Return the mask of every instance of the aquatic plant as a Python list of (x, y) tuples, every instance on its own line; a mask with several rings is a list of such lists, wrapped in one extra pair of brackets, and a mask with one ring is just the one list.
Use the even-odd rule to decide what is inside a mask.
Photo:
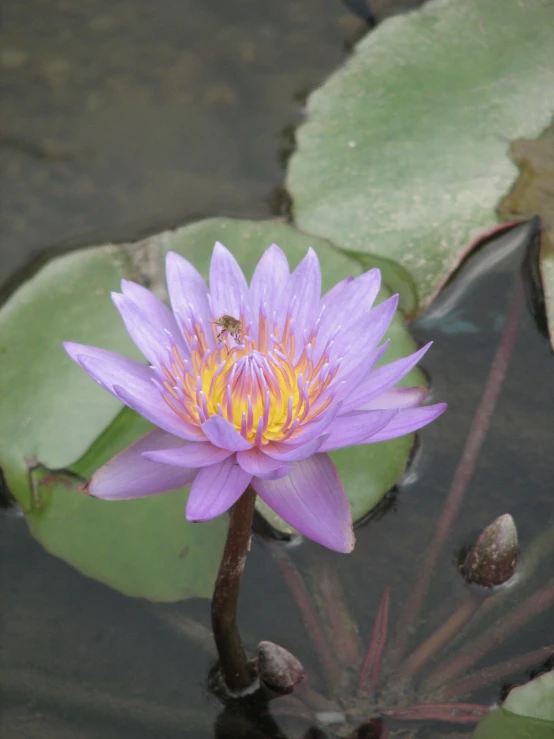
[(421, 406), (428, 392), (420, 387), (395, 387), (427, 351), (429, 344), (408, 357), (376, 367), (390, 342), (380, 343), (397, 308), (397, 295), (373, 306), (382, 282), (378, 268), (340, 282), (322, 297), (320, 263), (312, 248), (291, 274), (283, 251), (274, 244), (265, 251), (248, 286), (238, 262), (223, 245), (216, 243), (211, 263), (209, 288), (191, 263), (170, 251), (165, 264), (172, 311), (141, 285), (123, 280), (121, 293), (111, 295), (132, 339), (149, 362), (148, 366), (100, 348), (65, 342), (67, 353), (104, 388), (158, 427), (96, 471), (83, 489), (93, 496), (113, 501), (162, 493), (192, 482), (186, 510), (189, 522), (207, 521), (235, 506), (214, 597), (214, 630), (226, 679), (232, 690), (244, 689), (252, 682), (234, 618), (256, 495), (299, 532), (338, 552), (350, 552), (354, 546), (351, 511), (340, 480), (327, 452), (348, 446), (383, 441), (410, 433), (432, 421), (446, 409), (445, 403)]

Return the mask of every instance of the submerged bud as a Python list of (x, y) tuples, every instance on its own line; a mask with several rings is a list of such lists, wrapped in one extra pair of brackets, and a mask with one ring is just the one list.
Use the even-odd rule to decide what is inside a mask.
[(258, 669), (260, 681), (273, 692), (283, 696), (292, 692), (296, 685), (304, 679), (305, 675), (303, 666), (292, 654), (282, 647), (272, 642), (263, 641), (258, 644)]
[(476, 543), (469, 552), (462, 566), (462, 573), (467, 581), (484, 587), (491, 588), (504, 584), (514, 575), (517, 567), (519, 553), (517, 532), (513, 518), (508, 514), (504, 514), (491, 523), (481, 534)]

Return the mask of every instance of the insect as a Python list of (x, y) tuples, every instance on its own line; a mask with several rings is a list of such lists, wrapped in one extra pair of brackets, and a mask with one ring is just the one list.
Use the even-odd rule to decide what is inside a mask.
[(234, 338), (237, 343), (240, 343), (242, 331), (242, 324), (239, 320), (229, 315), (224, 315), (212, 322), (212, 324), (216, 325), (221, 328), (217, 336), (219, 342), (223, 341), (222, 336), (227, 332)]

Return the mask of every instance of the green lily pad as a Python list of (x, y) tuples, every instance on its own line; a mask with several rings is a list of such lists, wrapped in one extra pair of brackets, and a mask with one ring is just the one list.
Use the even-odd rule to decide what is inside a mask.
[(509, 142), (521, 136), (534, 137), (549, 124), (554, 110), (554, 101), (548, 92), (554, 88), (554, 37), (552, 33), (553, 0), (464, 0), (437, 0), (406, 16), (389, 19), (362, 40), (347, 63), (308, 99), (307, 120), (297, 133), (297, 151), (289, 162), (287, 187), (293, 199), (296, 224), (303, 230), (328, 239), (348, 252), (365, 252), (394, 260), (408, 270), (416, 285), (421, 310), (425, 309), (465, 254), (472, 240), (496, 223), (495, 206), (518, 174), (508, 155)]
[(554, 669), (537, 677), (528, 683), (511, 690), (503, 704), (504, 709), (516, 714), (553, 722), (552, 727), (554, 732)]
[(539, 676), (526, 684), (511, 690), (502, 707), (493, 711), (482, 720), (473, 735), (473, 739), (544, 739), (552, 739), (554, 735), (554, 670)]
[(118, 247), (107, 246), (73, 253), (52, 260), (36, 275), (17, 290), (0, 310), (0, 352), (2, 367), (0, 374), (0, 462), (9, 488), (26, 511), (30, 508), (28, 467), (38, 462), (52, 469), (65, 467), (80, 457), (98, 435), (115, 417), (121, 406), (117, 400), (94, 383), (68, 359), (61, 342), (67, 340), (97, 345), (137, 358), (141, 356), (131, 341), (121, 321), (115, 319), (116, 313), (110, 299), (110, 291), (119, 289), (120, 279), (130, 273), (131, 263)]
[[(313, 245), (321, 259), (325, 290), (347, 275), (361, 273), (360, 264), (337, 251), (329, 244), (301, 233), (283, 223), (212, 219), (158, 235), (136, 245), (96, 247), (56, 258), (13, 293), (0, 310), (0, 348), (3, 370), (0, 376), (0, 463), (9, 487), (21, 504), (31, 531), (47, 550), (89, 575), (129, 595), (169, 601), (190, 597), (207, 597), (211, 593), (225, 537), (226, 517), (204, 524), (188, 524), (183, 516), (187, 492), (183, 490), (146, 499), (117, 502), (98, 501), (79, 491), (81, 484), (102, 464), (152, 428), (149, 423), (121, 405), (97, 385), (64, 354), (62, 340), (71, 340), (112, 349), (128, 356), (139, 357), (108, 296), (123, 277), (142, 280), (159, 291), (163, 289), (164, 257), (169, 248), (189, 258), (207, 276), (213, 244), (218, 239), (231, 248), (249, 276), (263, 251), (272, 241), (281, 244), (294, 266)], [(403, 471), (412, 442), (412, 436), (379, 445), (383, 454), (338, 454), (340, 474), (351, 476), (351, 498), (355, 512), (371, 509)], [(394, 345), (388, 353), (389, 359), (412, 352), (415, 347), (399, 315), (391, 328)], [(421, 385), (424, 377), (415, 369), (406, 381)]]
[(172, 602), (194, 597), (210, 598), (221, 558), (227, 527), (226, 517), (221, 517), (205, 525), (187, 523), (184, 513), (188, 493), (184, 489), (146, 498), (127, 501), (102, 501), (78, 491), (84, 480), (67, 471), (51, 471), (38, 466), (31, 471), (35, 500), (33, 509), (26, 517), (31, 532), (49, 552), (67, 561), (86, 575), (97, 579), (129, 596), (146, 597), (153, 601)]
[(542, 283), (548, 329), (551, 342), (554, 348), (554, 124), (542, 136), (535, 140), (519, 140), (514, 142), (510, 149), (510, 156), (520, 169), (520, 176), (499, 206), (500, 215), (507, 219), (540, 216), (542, 227), (541, 242), (539, 258), (540, 278)]

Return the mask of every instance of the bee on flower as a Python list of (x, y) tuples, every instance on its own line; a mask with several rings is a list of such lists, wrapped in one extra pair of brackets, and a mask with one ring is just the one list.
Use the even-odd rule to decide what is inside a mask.
[[(351, 511), (338, 475), (328, 453), (339, 448), (382, 441), (410, 433), (431, 422), (445, 410), (445, 403), (422, 406), (428, 391), (419, 387), (395, 387), (427, 351), (429, 344), (408, 357), (377, 366), (389, 343), (381, 343), (396, 309), (397, 295), (373, 307), (382, 280), (378, 269), (341, 281), (322, 297), (319, 259), (312, 248), (291, 274), (284, 252), (274, 244), (263, 253), (249, 286), (235, 258), (218, 242), (213, 251), (208, 286), (194, 266), (175, 253), (168, 253), (166, 270), (171, 309), (142, 286), (123, 280), (121, 292), (112, 295), (130, 336), (148, 361), (147, 365), (102, 349), (69, 342), (64, 345), (70, 357), (106, 389), (157, 427), (99, 469), (86, 485), (89, 493), (102, 499), (117, 500), (157, 494), (191, 484), (186, 511), (188, 521), (206, 521), (227, 511), (250, 485), (275, 512), (302, 534), (336, 551), (349, 552), (354, 546)], [(234, 346), (223, 340), (226, 334), (236, 341)]]
[(222, 328), (217, 335), (218, 341), (222, 341), (223, 334), (228, 334), (235, 340), (237, 344), (240, 343), (242, 332), (242, 323), (237, 319), (228, 315), (224, 315), (212, 322), (212, 324)]

